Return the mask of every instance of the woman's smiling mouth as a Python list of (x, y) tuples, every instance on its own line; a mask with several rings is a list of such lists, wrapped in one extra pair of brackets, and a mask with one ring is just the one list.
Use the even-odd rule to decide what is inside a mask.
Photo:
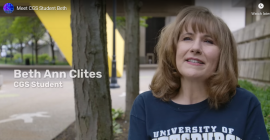
[(187, 63), (191, 64), (192, 65), (198, 65), (196, 66), (201, 65), (205, 64), (202, 60), (195, 58), (190, 58), (186, 59)]

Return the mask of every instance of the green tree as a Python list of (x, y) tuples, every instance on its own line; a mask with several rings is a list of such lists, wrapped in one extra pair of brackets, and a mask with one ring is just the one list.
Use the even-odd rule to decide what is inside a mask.
[(2, 44), (0, 44), (0, 56), (2, 52)]
[[(10, 50), (10, 55), (13, 56), (13, 42), (15, 38), (14, 34), (12, 33), (12, 29), (11, 27), (14, 20), (14, 17), (3, 17), (1, 18), (0, 19), (0, 44), (6, 44), (8, 47), (9, 52)], [(7, 45), (8, 44), (10, 45)], [(12, 57), (11, 58), (12, 60)]]
[(42, 46), (38, 46), (38, 42), (44, 35), (46, 31), (45, 27), (43, 25), (39, 19), (38, 17), (29, 17), (29, 26), (30, 30), (31, 38), (34, 39), (34, 44), (35, 44), (34, 48), (35, 52), (35, 56), (36, 64), (38, 64), (38, 51), (41, 47)]
[(29, 25), (30, 23), (31, 18), (29, 17), (16, 17), (12, 24), (11, 28), (11, 32), (13, 33), (15, 37), (18, 41), (20, 45), (19, 50), (19, 51), (21, 54), (21, 60), (24, 60), (23, 55), (23, 48), (24, 50), (23, 44), (24, 42), (29, 40), (31, 29)]
[(113, 140), (111, 102), (109, 84), (107, 51), (106, 18), (106, 1), (104, 0), (81, 1), (75, 0), (71, 0), (71, 27), (72, 35), (73, 69), (78, 70), (86, 70), (89, 72), (101, 72), (102, 76), (101, 78), (89, 78), (85, 77), (81, 78), (74, 78), (75, 107), (76, 115), (76, 119), (75, 123), (77, 131), (77, 138), (80, 140)]
[(1, 31), (0, 29), (0, 56), (3, 50), (3, 47), (4, 43)]
[(49, 39), (48, 43), (50, 46), (52, 54), (52, 64), (55, 65), (55, 60), (56, 62), (55, 58), (55, 54), (54, 50), (55, 42), (51, 36), (49, 32), (47, 32), (49, 37)]
[(0, 55), (2, 53), (3, 49), (3, 45), (7, 44), (6, 43), (6, 38), (4, 32), (5, 34), (5, 25), (2, 24), (5, 24), (5, 18), (0, 18)]
[[(120, 28), (126, 30), (126, 17), (121, 16), (117, 16), (119, 17), (116, 17), (117, 28)], [(139, 22), (140, 26), (144, 27), (148, 27), (148, 23), (147, 25), (146, 20), (150, 18), (151, 17), (143, 16), (142, 16), (139, 18)]]

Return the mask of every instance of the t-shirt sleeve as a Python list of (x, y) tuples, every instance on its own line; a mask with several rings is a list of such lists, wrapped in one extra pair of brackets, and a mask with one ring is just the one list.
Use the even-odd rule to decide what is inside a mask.
[(269, 138), (266, 129), (263, 116), (262, 114), (261, 105), (259, 104), (256, 106), (255, 106), (251, 112), (248, 117), (246, 126), (245, 133), (243, 140), (269, 140)]
[(140, 94), (135, 100), (133, 105), (132, 108), (130, 115), (130, 122), (129, 131), (128, 140), (148, 140), (146, 127), (145, 114), (145, 108), (143, 99)]

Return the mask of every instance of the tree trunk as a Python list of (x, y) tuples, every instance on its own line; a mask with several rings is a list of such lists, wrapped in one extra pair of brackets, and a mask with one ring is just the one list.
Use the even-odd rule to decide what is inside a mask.
[(105, 0), (90, 0), (92, 1), (71, 0), (71, 20), (72, 38), (73, 60), (73, 69), (78, 70), (82, 69), (91, 72), (101, 72), (103, 78), (74, 78), (75, 107), (76, 115), (76, 119), (75, 123), (77, 131), (77, 140), (113, 140), (111, 105), (111, 99), (109, 87), (109, 81), (107, 55), (106, 19), (106, 9)]
[(0, 56), (2, 52), (2, 44), (0, 44)]
[(126, 58), (127, 56), (126, 67), (127, 65), (126, 74), (126, 103), (125, 118), (129, 123), (130, 112), (134, 101), (137, 96), (138, 96), (139, 92), (139, 11), (141, 6), (140, 5), (139, 0), (125, 0), (126, 16), (126, 31), (125, 36), (126, 34), (125, 44), (127, 51)]
[(10, 58), (11, 62), (13, 58), (13, 48), (12, 41), (10, 41)]
[(34, 62), (34, 43), (35, 42), (31, 41), (31, 49), (32, 47), (31, 52), (32, 56), (31, 59), (32, 65), (36, 64)]
[(22, 44), (24, 43), (20, 42), (21, 48), (20, 49), (22, 64), (24, 62), (23, 55), (23, 48)]
[(52, 60), (53, 60), (52, 64), (55, 65), (55, 60), (56, 62), (55, 57), (54, 46), (54, 42), (51, 46), (52, 54)]
[(50, 44), (51, 48), (52, 56), (53, 63), (51, 64), (55, 65), (55, 57), (54, 46), (54, 42), (50, 34), (48, 33), (50, 40)]
[(38, 64), (38, 43), (37, 45), (38, 40), (36, 38), (35, 40), (35, 54), (36, 64)]

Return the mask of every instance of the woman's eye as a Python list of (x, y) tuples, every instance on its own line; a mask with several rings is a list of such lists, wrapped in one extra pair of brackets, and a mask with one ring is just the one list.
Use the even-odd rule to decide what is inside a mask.
[(190, 37), (187, 37), (183, 38), (183, 40), (191, 40), (191, 38)]
[(213, 41), (209, 40), (205, 40), (205, 42), (210, 44), (214, 44)]

